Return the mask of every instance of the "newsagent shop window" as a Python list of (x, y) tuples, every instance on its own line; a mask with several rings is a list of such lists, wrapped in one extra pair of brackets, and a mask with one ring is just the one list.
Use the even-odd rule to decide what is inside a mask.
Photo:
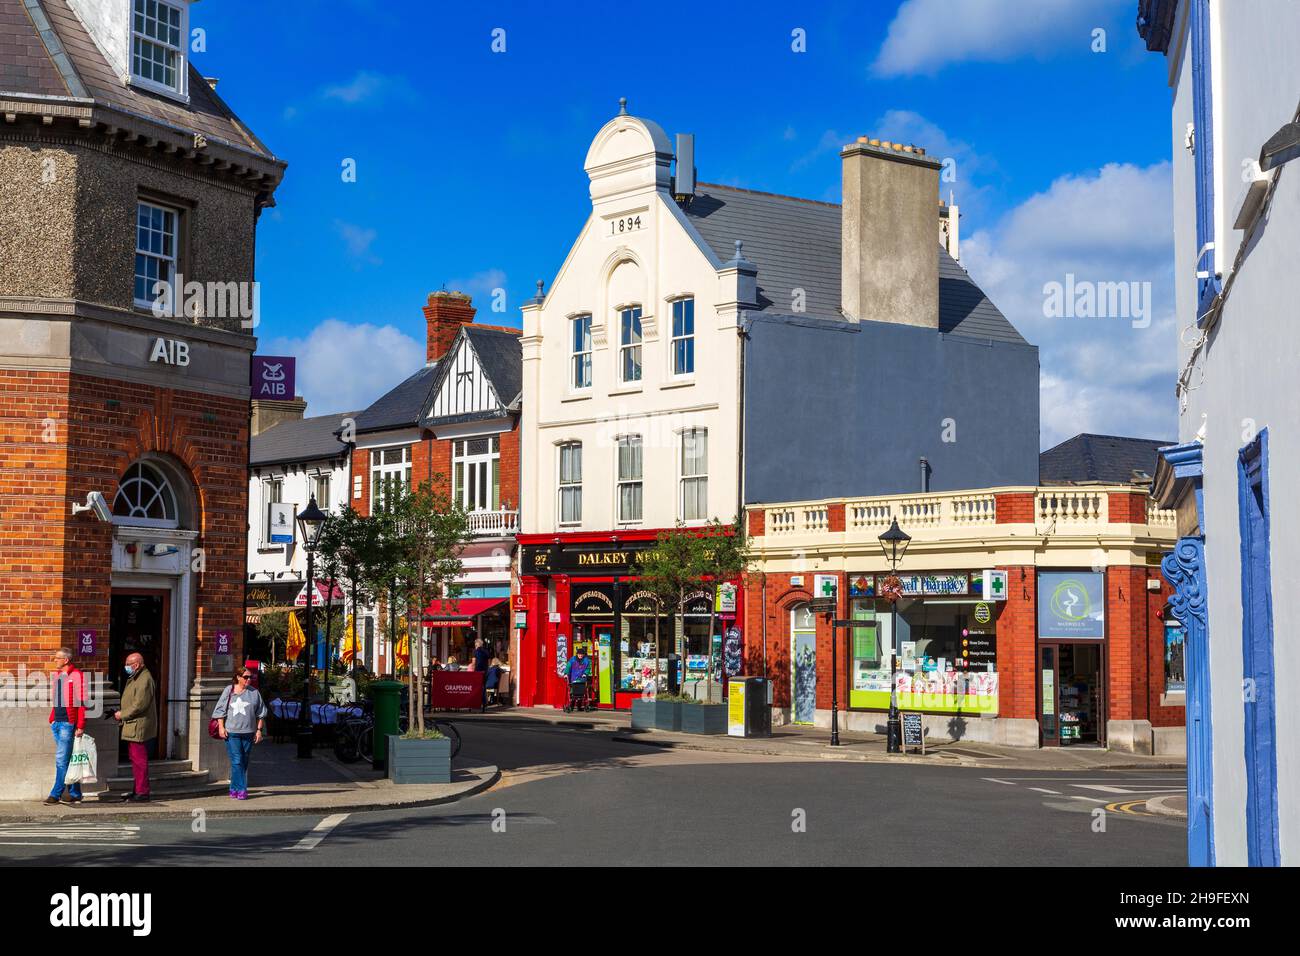
[(176, 495), (170, 483), (160, 470), (147, 462), (136, 462), (127, 469), (120, 480), (112, 508), (115, 522), (137, 525), (150, 525), (173, 528), (178, 526), (178, 515)]

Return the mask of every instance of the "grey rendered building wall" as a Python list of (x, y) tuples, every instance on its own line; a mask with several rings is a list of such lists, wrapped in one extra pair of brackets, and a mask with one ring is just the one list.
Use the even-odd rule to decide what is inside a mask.
[[(912, 492), (920, 489), (919, 457), (930, 460), (932, 491), (1038, 483), (1039, 391), (1038, 349), (1034, 346), (940, 334), (934, 330), (877, 322), (846, 323), (826, 320), (755, 316), (746, 348), (744, 498), (745, 504)], [(954, 441), (945, 441), (945, 423), (951, 418)]]

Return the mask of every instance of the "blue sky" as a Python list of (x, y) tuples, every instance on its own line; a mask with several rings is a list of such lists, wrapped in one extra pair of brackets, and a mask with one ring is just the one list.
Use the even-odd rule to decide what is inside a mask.
[[(257, 268), (262, 287), (261, 352), (299, 355), (299, 388), (314, 415), (361, 407), (423, 363), (424, 296), (444, 285), (473, 293), (481, 321), (518, 325), (518, 305), (557, 270), (589, 210), (582, 160), (593, 136), (626, 95), (631, 112), (653, 119), (669, 132), (695, 132), (700, 179), (838, 202), (840, 147), (862, 133), (913, 142), (954, 161), (955, 180), (941, 184), (962, 209), (962, 262), (1024, 335), (1041, 348), (1043, 446), (1082, 431), (1175, 438), (1169, 103), (1164, 58), (1146, 53), (1135, 31), (1136, 0), (917, 0), (857, 3), (621, 7), (607, 3), (450, 5), (370, 0), (307, 0), (259, 5), (255, 21), (244, 3), (210, 0), (193, 6), (193, 26), (205, 29), (207, 49), (194, 60), (240, 116), (290, 166), (273, 210), (264, 213), (258, 231)], [(1148, 320), (1044, 317), (1044, 283), (1077, 279), (1152, 283)], [(504, 314), (489, 311), (494, 288), (506, 289)], [(342, 178), (344, 160), (356, 161), (356, 182)], [(504, 30), (505, 52), (491, 49), (496, 29)]]

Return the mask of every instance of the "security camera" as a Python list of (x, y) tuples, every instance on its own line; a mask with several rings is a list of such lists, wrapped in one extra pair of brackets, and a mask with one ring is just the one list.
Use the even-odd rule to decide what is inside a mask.
[(87, 495), (85, 504), (72, 503), (72, 515), (91, 510), (98, 520), (106, 522), (111, 521), (112, 515), (111, 509), (102, 493), (98, 491), (91, 491)]

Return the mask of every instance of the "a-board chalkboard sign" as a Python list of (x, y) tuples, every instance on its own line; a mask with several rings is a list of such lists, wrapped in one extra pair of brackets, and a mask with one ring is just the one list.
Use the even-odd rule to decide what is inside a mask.
[(922, 715), (918, 713), (905, 713), (901, 715), (902, 724), (903, 744), (905, 749), (914, 747), (919, 748), (924, 752), (924, 739), (922, 723)]

